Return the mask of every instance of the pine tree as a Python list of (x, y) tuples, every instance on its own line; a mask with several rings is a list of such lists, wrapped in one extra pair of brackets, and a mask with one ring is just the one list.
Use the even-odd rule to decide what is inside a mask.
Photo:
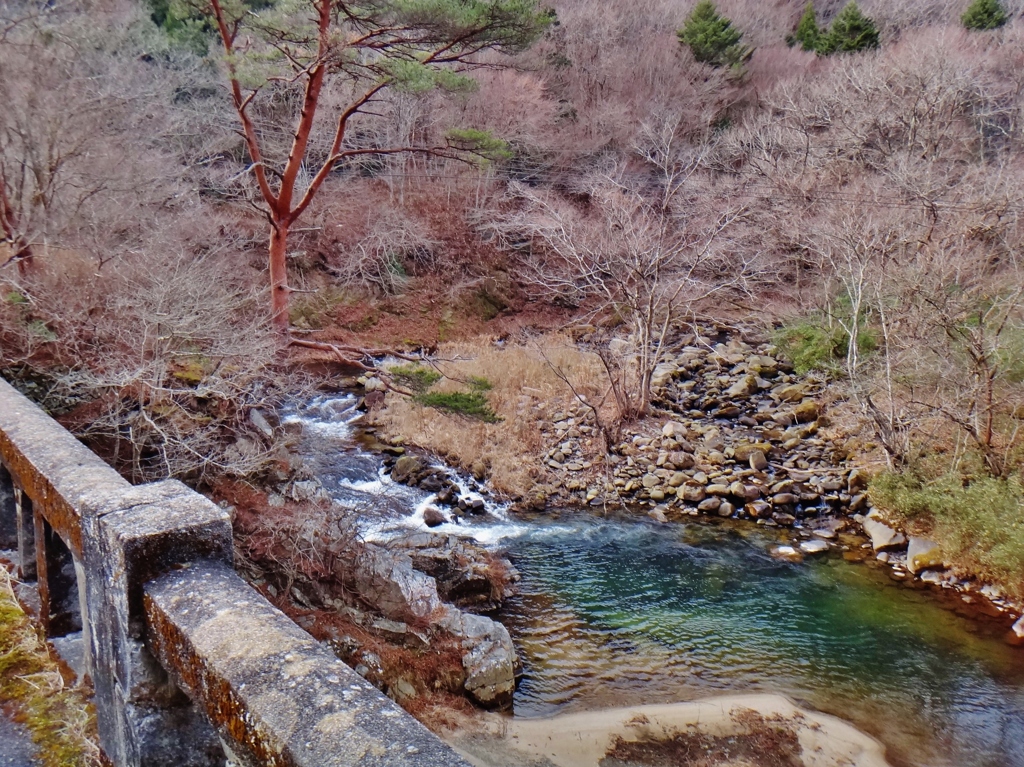
[(688, 46), (697, 60), (715, 67), (738, 65), (749, 58), (752, 52), (750, 48), (739, 43), (743, 34), (733, 27), (730, 20), (719, 15), (711, 0), (701, 0), (694, 8), (682, 29), (678, 30), (677, 35), (681, 43)]
[(822, 34), (818, 26), (813, 1), (808, 3), (794, 33), (789, 42), (791, 46), (799, 43), (803, 51), (816, 51)]
[(861, 12), (855, 0), (851, 0), (834, 19), (827, 33), (820, 35), (817, 50), (821, 55), (829, 55), (833, 53), (852, 52), (877, 48), (879, 44), (879, 33), (873, 21)]
[(964, 28), (975, 30), (991, 30), (1002, 26), (1008, 21), (1007, 16), (999, 0), (974, 0), (965, 12), (961, 18)]

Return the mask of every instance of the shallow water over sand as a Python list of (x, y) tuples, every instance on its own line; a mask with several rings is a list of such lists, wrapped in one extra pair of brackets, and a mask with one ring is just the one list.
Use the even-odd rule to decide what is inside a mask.
[(656, 525), (633, 521), (598, 521), (582, 518), (573, 534), (524, 536), (507, 544), (524, 577), (521, 594), (501, 614), (524, 656), (526, 674), (515, 698), (516, 715), (534, 717), (587, 708), (678, 701), (724, 692), (773, 691), (849, 720), (884, 741), (894, 764), (961, 767), (1024, 767), (1024, 652), (1001, 643), (998, 626), (964, 618), (941, 606), (926, 592), (895, 586), (883, 572), (833, 557), (793, 565), (773, 560), (767, 553), (775, 538), (755, 527), (716, 524)]

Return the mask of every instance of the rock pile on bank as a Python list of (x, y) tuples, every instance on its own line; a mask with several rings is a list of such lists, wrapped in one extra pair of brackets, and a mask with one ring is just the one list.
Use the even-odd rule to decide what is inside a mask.
[(543, 460), (550, 480), (527, 499), (534, 506), (553, 501), (653, 506), (668, 518), (680, 514), (742, 517), (788, 526), (803, 517), (824, 512), (857, 512), (867, 509), (866, 478), (860, 471), (843, 469), (843, 443), (822, 437), (824, 418), (823, 379), (797, 376), (769, 343), (752, 345), (737, 337), (718, 343), (695, 338), (654, 372), (658, 405), (673, 415), (627, 433), (611, 456), (597, 455), (598, 434), (589, 409), (581, 405), (553, 415), (543, 431), (550, 445)]

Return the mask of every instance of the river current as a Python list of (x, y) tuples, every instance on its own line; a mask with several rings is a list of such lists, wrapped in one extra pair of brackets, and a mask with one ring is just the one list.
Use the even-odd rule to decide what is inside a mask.
[[(524, 675), (515, 697), (515, 716), (534, 717), (613, 706), (686, 701), (727, 692), (779, 692), (806, 706), (847, 720), (885, 743), (889, 760), (898, 767), (1024, 767), (1024, 650), (1003, 644), (998, 625), (955, 613), (928, 592), (894, 584), (882, 570), (829, 555), (797, 564), (776, 561), (767, 553), (778, 537), (750, 524), (698, 522), (666, 525), (629, 517), (603, 518), (577, 510), (513, 520), (502, 507), (489, 504), (489, 514), (462, 525), (445, 525), (435, 531), (469, 537), (506, 552), (522, 575), (519, 591), (495, 617), (507, 625), (523, 659)], [(420, 529), (430, 494), (393, 483), (382, 472), (379, 457), (360, 448), (352, 426), (351, 397), (318, 398), (286, 417), (304, 424), (303, 453), (333, 498), (364, 512), (366, 537), (383, 539), (403, 530)]]

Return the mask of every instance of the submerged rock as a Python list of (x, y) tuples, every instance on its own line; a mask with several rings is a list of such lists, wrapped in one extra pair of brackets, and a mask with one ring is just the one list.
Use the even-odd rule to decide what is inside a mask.
[(772, 548), (770, 554), (775, 558), (785, 561), (798, 563), (803, 561), (803, 556), (797, 549), (792, 546), (786, 545), (782, 545)]
[(801, 542), (799, 548), (803, 553), (813, 555), (827, 552), (830, 548), (828, 543), (820, 539)]

